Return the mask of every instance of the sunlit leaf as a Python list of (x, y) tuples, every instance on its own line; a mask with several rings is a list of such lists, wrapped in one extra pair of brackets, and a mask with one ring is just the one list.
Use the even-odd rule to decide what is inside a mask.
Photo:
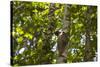
[(82, 6), (82, 10), (85, 10), (83, 11), (87, 10), (87, 8), (85, 5), (83, 8)]
[(28, 33), (27, 32), (24, 36), (30, 39), (32, 39), (33, 36), (30, 34)]
[(23, 38), (24, 37), (20, 37), (16, 40), (19, 42), (22, 42)]

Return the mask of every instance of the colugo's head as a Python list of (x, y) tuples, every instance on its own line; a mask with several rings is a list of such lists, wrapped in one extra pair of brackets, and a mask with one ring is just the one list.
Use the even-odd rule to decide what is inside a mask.
[(59, 30), (55, 32), (55, 35), (58, 36), (63, 34), (64, 32), (61, 30)]

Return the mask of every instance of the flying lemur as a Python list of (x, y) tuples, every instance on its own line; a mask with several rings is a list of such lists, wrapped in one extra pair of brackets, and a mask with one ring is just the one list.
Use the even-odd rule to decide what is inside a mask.
[(59, 54), (59, 56), (63, 56), (63, 54), (65, 50), (65, 48), (68, 43), (68, 37), (66, 33), (62, 31), (56, 31), (55, 34), (56, 35), (58, 39), (57, 40), (57, 47)]

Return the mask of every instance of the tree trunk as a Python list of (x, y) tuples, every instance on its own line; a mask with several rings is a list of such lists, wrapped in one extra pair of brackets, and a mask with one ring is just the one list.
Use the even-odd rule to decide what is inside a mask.
[[(69, 37), (69, 33), (70, 23), (70, 13), (68, 9), (69, 7), (70, 9), (70, 5), (66, 5), (65, 3), (64, 8), (64, 16), (62, 22), (63, 24), (62, 31), (68, 34), (66, 34), (67, 36), (68, 37)], [(63, 56), (58, 56), (61, 54), (58, 55), (57, 59), (57, 63), (63, 63), (67, 62), (67, 57), (68, 45), (69, 45), (68, 41), (66, 41), (67, 43), (65, 49), (64, 53), (63, 51)], [(64, 48), (63, 47), (63, 49), (64, 49)]]
[(90, 17), (92, 10), (91, 6), (87, 8), (89, 9), (88, 10), (86, 14), (87, 15), (86, 20), (87, 20), (86, 23), (86, 36), (85, 49), (84, 57), (84, 61), (93, 61), (93, 57), (92, 48), (90, 42), (91, 42), (90, 39), (91, 27), (91, 18)]

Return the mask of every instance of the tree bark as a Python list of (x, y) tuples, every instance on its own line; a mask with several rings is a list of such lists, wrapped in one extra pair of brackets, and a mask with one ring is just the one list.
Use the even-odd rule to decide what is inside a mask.
[[(70, 5), (66, 5), (65, 3), (64, 8), (64, 16), (62, 22), (63, 24), (62, 31), (68, 34), (66, 34), (67, 36), (67, 38), (66, 43), (67, 41), (65, 48), (62, 49), (66, 49), (65, 50), (62, 55), (64, 56), (60, 56), (60, 54), (58, 54), (57, 61), (57, 63), (63, 63), (67, 62), (67, 56), (68, 46), (69, 44), (67, 40), (68, 40), (69, 34), (70, 22), (70, 13), (68, 9), (69, 7), (70, 9)], [(58, 43), (59, 43), (59, 42), (58, 41)]]
[(87, 20), (86, 23), (86, 36), (85, 49), (84, 57), (84, 61), (93, 61), (93, 57), (92, 48), (90, 42), (91, 42), (90, 39), (91, 27), (91, 20), (90, 15), (92, 11), (91, 5), (90, 7), (89, 5), (88, 10), (86, 14), (87, 15), (86, 20)]

